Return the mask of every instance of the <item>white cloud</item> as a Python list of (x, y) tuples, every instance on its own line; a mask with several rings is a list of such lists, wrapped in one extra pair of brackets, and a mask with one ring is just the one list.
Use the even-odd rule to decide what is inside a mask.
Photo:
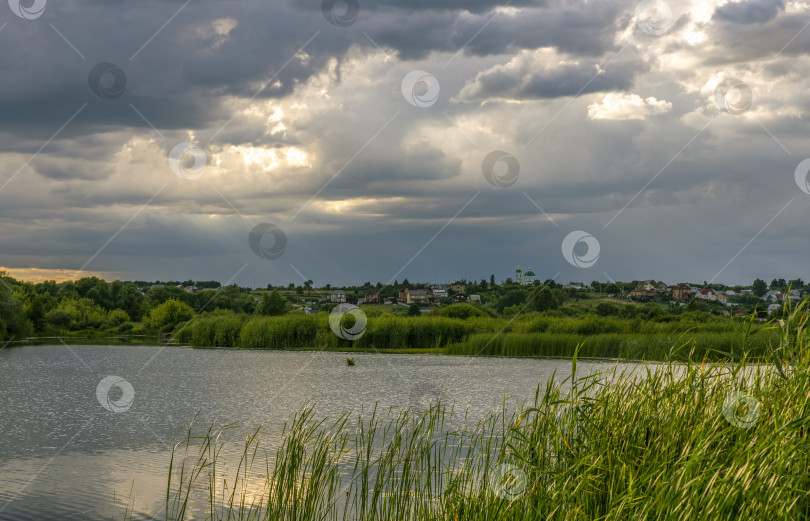
[(629, 120), (633, 119), (640, 120), (644, 119), (648, 116), (667, 113), (671, 110), (672, 104), (665, 100), (659, 100), (654, 97), (643, 99), (637, 94), (610, 93), (605, 95), (601, 102), (592, 104), (587, 107), (589, 119), (624, 120)]

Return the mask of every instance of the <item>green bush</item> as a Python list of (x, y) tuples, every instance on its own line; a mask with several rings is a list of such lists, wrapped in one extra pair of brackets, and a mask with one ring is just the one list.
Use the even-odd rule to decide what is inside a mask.
[(152, 309), (144, 321), (145, 325), (154, 330), (166, 331), (173, 330), (177, 325), (190, 319), (194, 316), (194, 311), (189, 305), (174, 299), (169, 299)]
[(472, 317), (494, 316), (492, 312), (487, 313), (484, 308), (465, 303), (459, 303), (436, 309), (427, 314), (430, 316), (441, 316), (453, 318), (468, 319)]
[(125, 323), (130, 322), (131, 318), (124, 310), (120, 309), (113, 309), (107, 316), (107, 325), (111, 327), (115, 327), (120, 326)]

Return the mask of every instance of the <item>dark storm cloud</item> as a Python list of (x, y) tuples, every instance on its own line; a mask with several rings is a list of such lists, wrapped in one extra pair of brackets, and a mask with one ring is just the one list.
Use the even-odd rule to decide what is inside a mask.
[[(558, 8), (542, 8), (543, 2), (516, 2), (512, 7), (530, 6), (518, 15), (493, 12), (499, 2), (455, 2), (433, 3), (390, 2), (364, 6), (364, 19), (348, 30), (329, 25), (318, 10), (272, 8), (256, 3), (203, 2), (188, 5), (161, 31), (161, 23), (178, 11), (181, 3), (116, 4), (79, 2), (51, 3), (42, 18), (33, 23), (12, 18), (0, 37), (7, 42), (27, 42), (0, 57), (5, 80), (0, 84), (0, 126), (13, 126), (15, 132), (40, 137), (48, 125), (55, 129), (86, 101), (89, 108), (71, 126), (70, 132), (90, 134), (110, 126), (149, 127), (129, 106), (135, 106), (152, 124), (161, 129), (200, 127), (230, 115), (222, 106), (223, 96), (283, 98), (335, 59), (339, 67), (350, 47), (377, 50), (363, 32), (404, 59), (423, 58), (435, 52), (455, 52), (470, 42), (463, 52), (482, 56), (549, 46), (573, 53), (599, 55), (611, 47), (616, 28), (614, 23), (621, 10), (614, 2)], [(118, 65), (126, 75), (125, 94), (114, 100), (99, 99), (88, 87), (88, 75), (94, 64), (104, 61)], [(298, 59), (292, 56), (313, 37)], [(66, 44), (56, 29), (71, 43)]]
[(715, 10), (714, 18), (718, 20), (725, 21), (736, 24), (762, 24), (770, 21), (776, 17), (779, 13), (784, 11), (785, 7), (783, 0), (746, 0), (748, 1), (733, 2), (722, 5)]
[(405, 12), (395, 12), (370, 20), (369, 35), (380, 45), (394, 49), (402, 59), (414, 59), (423, 58), (433, 52), (455, 52), (462, 48), (465, 53), (481, 56), (512, 52), (522, 49), (537, 49), (543, 47), (553, 47), (565, 52), (597, 57), (613, 47), (619, 19), (626, 9), (613, 1), (551, 9), (538, 8), (525, 10), (518, 13), (490, 13), (474, 16), (453, 11), (437, 13), (423, 11)]

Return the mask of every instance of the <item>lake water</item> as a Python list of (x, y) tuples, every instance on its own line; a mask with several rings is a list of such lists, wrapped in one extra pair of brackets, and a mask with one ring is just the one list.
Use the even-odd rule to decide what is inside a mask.
[[(235, 423), (251, 430), (261, 426), (260, 437), (263, 448), (277, 446), (283, 423), (307, 404), (315, 404), (316, 417), (326, 417), (373, 407), (426, 406), (440, 394), (442, 402), (466, 411), (471, 422), (501, 407), (505, 399), (512, 405), (532, 400), (538, 383), (544, 383), (555, 370), (560, 379), (570, 374), (571, 362), (563, 360), (454, 357), (449, 356), (352, 353), (214, 350), (149, 346), (57, 346), (6, 347), (0, 353), (0, 520), (69, 520), (124, 519), (121, 498), (132, 495), (137, 519), (162, 518), (171, 447), (197, 412), (199, 425)], [(577, 373), (599, 372), (617, 367), (616, 363), (580, 361)], [(120, 382), (105, 393), (101, 382)], [(346, 366), (347, 355), (357, 360), (354, 367)], [(618, 364), (620, 369), (636, 367), (631, 364)]]

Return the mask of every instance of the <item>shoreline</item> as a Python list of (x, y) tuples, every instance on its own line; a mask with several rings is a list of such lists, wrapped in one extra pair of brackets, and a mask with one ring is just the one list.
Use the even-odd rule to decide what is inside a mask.
[[(382, 349), (363, 347), (308, 347), (273, 349), (209, 346), (198, 346), (160, 341), (156, 339), (154, 343), (144, 342), (142, 336), (132, 337), (117, 336), (113, 337), (45, 337), (7, 342), (5, 348), (13, 347), (56, 346), (61, 344), (46, 340), (61, 339), (64, 344), (77, 346), (86, 345), (98, 345), (144, 347), (168, 347), (207, 351), (211, 351), (280, 352), (313, 352), (317, 351), (335, 353), (355, 354), (402, 355), (421, 355), (478, 358), (532, 359), (539, 360), (573, 360), (595, 362), (609, 362), (637, 364), (646, 363), (664, 364), (672, 362), (687, 364), (687, 360), (643, 358), (606, 357), (575, 355), (519, 355), (448, 353), (444, 348), (390, 348)], [(747, 359), (747, 363), (771, 365), (772, 360), (766, 357), (753, 357)], [(704, 361), (710, 364), (715, 364), (727, 362), (738, 363), (740, 361), (729, 357)], [(692, 360), (692, 363), (699, 363), (701, 360)], [(79, 342), (70, 342), (70, 340), (82, 340)], [(99, 340), (91, 343), (87, 340)]]

